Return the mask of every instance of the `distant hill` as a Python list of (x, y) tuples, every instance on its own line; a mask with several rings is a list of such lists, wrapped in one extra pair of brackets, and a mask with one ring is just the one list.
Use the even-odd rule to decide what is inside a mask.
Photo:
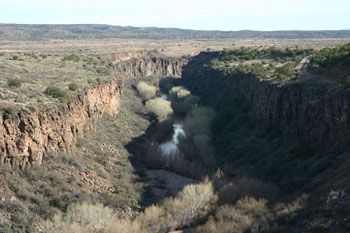
[(251, 31), (247, 30), (241, 31), (216, 31), (190, 30), (174, 28), (139, 27), (127, 27), (106, 25), (88, 24), (64, 25), (61, 24), (53, 25), (18, 24), (0, 24), (0, 40), (25, 41), (37, 41), (53, 39), (98, 39), (121, 38), (150, 39), (209, 39), (232, 38), (311, 38), (350, 38), (350, 30), (324, 31)]

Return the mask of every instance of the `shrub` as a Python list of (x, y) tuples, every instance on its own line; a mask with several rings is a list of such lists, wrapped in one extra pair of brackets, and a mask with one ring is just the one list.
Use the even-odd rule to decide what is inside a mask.
[(208, 233), (211, 232), (222, 232), (226, 233), (233, 232), (270, 232), (269, 224), (269, 220), (273, 218), (273, 216), (266, 206), (267, 203), (266, 200), (262, 199), (257, 200), (253, 198), (249, 198), (245, 197), (237, 201), (236, 205), (225, 205), (218, 208), (216, 212), (214, 217), (210, 217), (208, 221), (203, 225), (196, 228), (194, 232)]
[(8, 107), (4, 109), (4, 112), (9, 115), (11, 115), (15, 114), (16, 110), (16, 109), (12, 107)]
[(166, 224), (166, 219), (164, 219), (165, 215), (164, 211), (161, 207), (154, 205), (151, 206), (145, 209), (144, 213), (140, 214), (135, 221), (135, 222), (139, 223), (142, 227), (142, 228), (146, 229), (150, 232), (164, 232), (169, 229), (168, 228)]
[(62, 90), (59, 88), (51, 86), (49, 86), (49, 88), (48, 86), (44, 92), (45, 94), (54, 98), (60, 99), (59, 100), (60, 102), (64, 102), (68, 99), (68, 95), (66, 91)]
[(185, 131), (189, 133), (191, 135), (210, 135), (210, 127), (211, 123), (215, 116), (215, 114), (214, 110), (208, 107), (198, 107), (192, 109), (191, 113), (186, 116), (184, 124)]
[(173, 100), (171, 105), (174, 111), (180, 114), (186, 115), (192, 108), (193, 107), (197, 105), (199, 101), (199, 98), (200, 97), (189, 94), (190, 95), (187, 95), (183, 98), (177, 100)]
[(132, 222), (129, 220), (120, 220), (118, 221), (114, 221), (106, 227), (103, 231), (103, 233), (144, 233), (148, 232), (146, 230), (141, 228), (141, 225), (136, 222)]
[(76, 83), (70, 83), (69, 86), (69, 90), (74, 91), (75, 91), (79, 89), (79, 85)]
[(181, 86), (177, 86), (172, 88), (171, 89), (169, 92), (170, 97), (173, 99), (178, 99), (183, 98), (188, 95), (192, 93), (185, 88)]
[(161, 99), (162, 98), (154, 98), (156, 99), (148, 100), (146, 103), (146, 108), (152, 113), (161, 121), (165, 119), (172, 113), (173, 113), (173, 109), (171, 108), (171, 104), (169, 101)]
[(350, 76), (349, 76), (342, 81), (342, 85), (346, 88), (350, 88)]
[(263, 182), (256, 179), (243, 177), (244, 178), (239, 178), (227, 184), (220, 189), (218, 193), (218, 204), (233, 204), (239, 199), (246, 196), (250, 197), (259, 198), (270, 198), (275, 191), (277, 189), (270, 184), (267, 184)]
[(193, 141), (195, 145), (198, 150), (200, 157), (201, 162), (207, 166), (212, 167), (216, 165), (216, 161), (214, 156), (214, 152), (210, 142), (210, 137), (206, 135), (194, 135), (193, 137)]
[(193, 217), (200, 215), (204, 211), (205, 211), (208, 206), (209, 202), (214, 198), (214, 191), (212, 182), (208, 181), (200, 184), (193, 184), (185, 186), (183, 190), (180, 195), (182, 201), (189, 203), (188, 205), (190, 211), (187, 216), (194, 218)]
[(103, 203), (108, 206), (110, 206), (117, 209), (126, 208), (126, 207), (133, 208), (137, 206), (139, 197), (137, 193), (130, 187), (123, 187), (122, 185), (116, 184), (114, 186), (114, 192), (116, 192), (112, 194), (108, 193), (105, 193), (102, 195), (103, 199)]
[(99, 232), (102, 230), (112, 222), (114, 217), (113, 212), (109, 207), (105, 207), (101, 204), (96, 204), (96, 205), (85, 203), (80, 204), (74, 204), (69, 207), (65, 215), (57, 214), (54, 216), (52, 221), (48, 221), (43, 224), (43, 232), (51, 233), (52, 232), (73, 232), (73, 229), (79, 230), (77, 232)]
[(294, 66), (292, 63), (288, 63), (282, 66), (277, 68), (276, 71), (279, 75), (283, 77), (285, 76), (289, 78), (294, 76), (295, 75)]
[(19, 56), (17, 55), (13, 55), (12, 58), (12, 60), (19, 60)]
[(178, 80), (179, 79), (175, 78), (167, 77), (168, 78), (163, 78), (159, 80), (159, 86), (160, 90), (164, 93), (168, 93), (173, 86), (175, 85)]
[(138, 92), (143, 99), (148, 100), (154, 98), (156, 95), (156, 87), (150, 85), (145, 82), (139, 82), (136, 87), (138, 91)]
[(204, 182), (204, 183), (185, 186), (183, 190), (177, 198), (169, 198), (164, 201), (162, 205), (153, 205), (145, 209), (144, 213), (140, 214), (136, 219), (133, 224), (141, 225), (142, 229), (146, 232), (167, 232), (190, 225), (191, 224), (200, 218), (207, 215), (210, 209), (210, 203), (216, 199), (213, 190), (213, 186), (211, 182)]
[(80, 61), (80, 57), (78, 55), (72, 54), (70, 55), (64, 56), (62, 60), (63, 61), (72, 61), (76, 62)]
[(22, 83), (22, 81), (18, 79), (8, 79), (8, 86), (13, 87), (17, 87), (17, 88), (21, 87)]
[(23, 213), (17, 213), (13, 215), (11, 220), (11, 224), (5, 224), (8, 226), (4, 229), (1, 229), (0, 227), (0, 230), (4, 230), (4, 232), (6, 232), (5, 230), (8, 230), (8, 232), (18, 232), (33, 233), (35, 232), (34, 223), (35, 222), (33, 218), (30, 217)]
[(155, 141), (153, 140), (147, 140), (144, 145), (145, 156), (146, 158), (145, 159), (147, 167), (151, 169), (160, 169), (166, 166), (166, 159), (159, 150), (158, 146), (160, 145)]

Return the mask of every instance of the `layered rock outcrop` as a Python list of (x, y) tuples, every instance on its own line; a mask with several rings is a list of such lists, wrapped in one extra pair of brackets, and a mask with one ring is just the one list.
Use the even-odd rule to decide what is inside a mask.
[(325, 147), (341, 149), (350, 146), (350, 90), (340, 85), (333, 84), (331, 85), (314, 82), (301, 81), (300, 83), (292, 83), (269, 80), (262, 80), (251, 74), (236, 73), (234, 70), (226, 69), (203, 68), (203, 64), (207, 62), (211, 55), (207, 53), (203, 53), (191, 60), (188, 65), (183, 68), (183, 82), (203, 98), (209, 98), (213, 105), (228, 109), (232, 106), (233, 99), (243, 97), (248, 100), (256, 114), (267, 124), (276, 127), (283, 133), (299, 138), (304, 138), (308, 140), (311, 146), (319, 148)]
[(156, 57), (144, 56), (146, 57), (133, 58), (125, 62), (120, 62), (116, 64), (117, 74), (122, 76), (126, 78), (134, 77), (147, 76), (164, 76), (181, 77), (182, 73), (182, 67), (187, 64), (188, 60), (180, 58)]
[(29, 165), (42, 163), (44, 155), (49, 151), (58, 149), (65, 152), (69, 152), (75, 147), (77, 136), (81, 135), (84, 129), (93, 129), (95, 119), (101, 118), (104, 113), (114, 115), (118, 113), (120, 108), (120, 101), (123, 79), (126, 78), (148, 76), (181, 76), (182, 66), (186, 63), (185, 59), (140, 57), (138, 53), (135, 57), (131, 54), (129, 60), (117, 62), (115, 69), (115, 79), (107, 82), (98, 84), (80, 92), (68, 101), (64, 106), (58, 107), (56, 106), (49, 110), (44, 107), (38, 107), (30, 112), (26, 111), (21, 111), (15, 114), (11, 114), (0, 111), (0, 165), (7, 164), (14, 166), (24, 167)]
[(40, 164), (46, 151), (58, 149), (69, 153), (75, 145), (77, 136), (82, 134), (85, 126), (89, 129), (93, 128), (93, 122), (105, 113), (113, 115), (117, 114), (120, 108), (120, 102), (121, 86), (112, 82), (99, 84), (81, 92), (69, 101), (62, 107), (58, 107), (51, 110), (45, 110), (41, 108), (32, 112), (20, 111), (17, 115), (3, 114), (0, 118), (0, 165), (10, 163), (11, 165), (24, 167), (29, 164)]

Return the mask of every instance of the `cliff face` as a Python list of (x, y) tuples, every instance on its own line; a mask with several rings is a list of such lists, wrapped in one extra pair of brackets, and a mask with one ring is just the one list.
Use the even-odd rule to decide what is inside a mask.
[(29, 164), (40, 164), (46, 151), (57, 149), (68, 152), (75, 146), (77, 136), (81, 135), (85, 126), (90, 129), (93, 128), (93, 124), (94, 120), (101, 117), (105, 113), (113, 115), (118, 113), (120, 106), (120, 95), (121, 87), (115, 83), (109, 82), (108, 83), (100, 84), (81, 92), (69, 101), (63, 107), (54, 109), (47, 111), (40, 109), (29, 113), (22, 111), (15, 115), (2, 114), (0, 118), (0, 165), (9, 163), (15, 166), (19, 166), (23, 167)]
[(182, 74), (182, 67), (187, 64), (187, 60), (180, 58), (174, 58), (152, 57), (147, 56), (145, 57), (137, 58), (133, 58), (125, 62), (120, 62), (116, 64), (117, 74), (122, 76), (125, 78), (145, 76), (164, 76), (180, 77)]
[(261, 80), (249, 74), (238, 74), (233, 71), (207, 68), (202, 68), (203, 63), (207, 58), (205, 54), (201, 54), (184, 67), (183, 74), (183, 79), (184, 83), (194, 89), (205, 98), (208, 98), (219, 107), (230, 108), (230, 101), (238, 97), (243, 97), (248, 100), (257, 116), (259, 116), (265, 123), (279, 128), (283, 133), (300, 138), (306, 138), (312, 146), (316, 147), (329, 146), (340, 148), (344, 148), (350, 144), (350, 91), (341, 86), (332, 86), (302, 82), (295, 84)]
[(70, 152), (75, 146), (77, 136), (81, 136), (84, 129), (92, 129), (94, 125), (94, 121), (99, 118), (105, 113), (112, 115), (117, 114), (120, 108), (120, 98), (123, 80), (125, 78), (148, 76), (180, 76), (182, 65), (185, 64), (185, 60), (158, 58), (139, 58), (137, 54), (136, 58), (132, 58), (126, 61), (119, 62), (116, 66), (116, 77), (114, 81), (99, 84), (80, 92), (72, 98), (62, 107), (56, 107), (50, 110), (45, 110), (39, 107), (31, 112), (20, 111), (18, 114), (8, 114), (0, 111), (0, 165), (7, 164), (23, 167), (33, 164), (41, 164), (45, 153), (49, 151), (59, 149), (65, 152)]

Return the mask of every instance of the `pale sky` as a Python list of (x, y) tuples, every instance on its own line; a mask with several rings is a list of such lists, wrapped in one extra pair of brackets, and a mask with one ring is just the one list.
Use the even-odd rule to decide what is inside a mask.
[(136, 26), (175, 27), (187, 29), (216, 30), (299, 30), (350, 29), (350, 0), (223, 0), (174, 0), (170, 1), (164, 0), (51, 0), (0, 0), (0, 23), (48, 24), (104, 24), (126, 26)]

